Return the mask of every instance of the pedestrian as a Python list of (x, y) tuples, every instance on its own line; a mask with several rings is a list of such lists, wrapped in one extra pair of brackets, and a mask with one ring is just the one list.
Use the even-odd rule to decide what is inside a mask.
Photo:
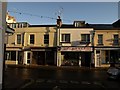
[(79, 65), (81, 68), (81, 55), (79, 58)]

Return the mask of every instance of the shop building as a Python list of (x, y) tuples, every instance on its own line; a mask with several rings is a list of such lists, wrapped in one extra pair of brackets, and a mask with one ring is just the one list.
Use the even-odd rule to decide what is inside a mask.
[(6, 60), (10, 62), (7, 64), (21, 64), (28, 65), (32, 64), (45, 65), (56, 65), (56, 32), (55, 25), (29, 25), (29, 24), (25, 22), (22, 22), (18, 23), (9, 23), (10, 26), (14, 28), (15, 32), (12, 36), (9, 36), (8, 40), (8, 44), (6, 46)]
[(94, 29), (90, 27), (85, 24), (85, 21), (74, 21), (74, 23), (69, 25), (67, 25), (69, 24), (65, 25), (63, 23), (61, 27), (58, 27), (58, 32), (57, 36), (58, 35), (57, 39), (58, 53), (57, 66), (65, 65), (69, 65), (84, 66), (90, 67), (90, 65), (92, 61), (92, 54), (93, 50), (92, 43), (92, 37), (93, 37), (91, 33)]
[(95, 63), (95, 67), (109, 67), (111, 65), (115, 64), (119, 64), (120, 62), (120, 39), (119, 41), (120, 35), (120, 28), (118, 27), (114, 27), (114, 25), (112, 24), (96, 24), (92, 25), (95, 31), (94, 40), (94, 47)]

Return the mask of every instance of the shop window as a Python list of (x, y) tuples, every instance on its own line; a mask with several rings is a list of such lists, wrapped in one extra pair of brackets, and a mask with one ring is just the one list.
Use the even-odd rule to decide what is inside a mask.
[(79, 54), (77, 53), (70, 52), (68, 53), (64, 53), (64, 59), (67, 60), (78, 60), (79, 58)]
[(70, 40), (70, 34), (62, 34), (62, 42), (68, 42), (69, 44)]
[(15, 62), (16, 58), (16, 51), (6, 51), (5, 54), (5, 60), (14, 60)]

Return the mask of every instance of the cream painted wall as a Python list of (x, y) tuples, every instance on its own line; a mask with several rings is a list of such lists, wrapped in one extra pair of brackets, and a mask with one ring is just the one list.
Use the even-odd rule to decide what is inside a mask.
[[(70, 34), (71, 36), (70, 41), (71, 39), (71, 46), (79, 46), (80, 45), (81, 46), (80, 42), (81, 40), (81, 34), (90, 34), (90, 31), (93, 31), (93, 28), (86, 28), (72, 29), (71, 28), (63, 29), (61, 27), (60, 31), (60, 35), (61, 33), (60, 38), (60, 42), (61, 40), (61, 35), (64, 34)], [(70, 46), (70, 44), (64, 44), (64, 46)], [(91, 39), (90, 38), (90, 40), (91, 40)], [(90, 43), (90, 45), (91, 45), (91, 44)]]
[[(29, 43), (30, 34), (34, 34), (35, 36), (35, 44), (33, 45), (32, 46), (37, 46), (44, 47), (45, 46), (44, 43), (44, 34), (49, 34), (49, 47), (52, 47), (56, 45), (56, 30), (52, 27), (47, 28), (45, 27), (30, 27), (26, 28), (15, 28), (15, 32), (14, 35), (8, 37), (8, 43), (10, 47), (10, 45), (13, 46), (13, 44), (14, 46), (13, 42), (16, 42), (16, 38), (17, 34), (21, 34), (19, 33), (23, 34), (24, 32), (24, 46), (31, 46), (30, 44)], [(20, 45), (15, 45), (16, 46), (22, 46)]]
[(112, 46), (113, 42), (113, 35), (115, 34), (119, 34), (119, 39), (120, 37), (120, 30), (96, 30), (94, 40), (94, 45), (97, 46), (98, 42), (98, 34), (103, 34), (103, 42), (104, 46)]

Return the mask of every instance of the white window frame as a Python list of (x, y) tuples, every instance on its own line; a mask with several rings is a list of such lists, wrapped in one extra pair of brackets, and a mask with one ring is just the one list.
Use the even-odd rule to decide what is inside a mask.
[[(61, 37), (61, 42), (65, 42), (68, 43), (66, 42), (70, 43), (71, 41), (71, 35), (70, 33), (63, 33), (62, 32)], [(69, 39), (70, 39), (69, 41), (66, 41), (65, 35), (69, 35), (70, 35)], [(64, 34), (64, 37), (62, 37), (63, 36)], [(63, 39), (64, 38), (64, 41)]]
[[(17, 33), (15, 37), (15, 43), (16, 45), (21, 45), (22, 43), (22, 38), (23, 40), (22, 35), (21, 33)], [(18, 37), (16, 36), (21, 35), (21, 43), (19, 44), (17, 42), (18, 38), (17, 40)]]

